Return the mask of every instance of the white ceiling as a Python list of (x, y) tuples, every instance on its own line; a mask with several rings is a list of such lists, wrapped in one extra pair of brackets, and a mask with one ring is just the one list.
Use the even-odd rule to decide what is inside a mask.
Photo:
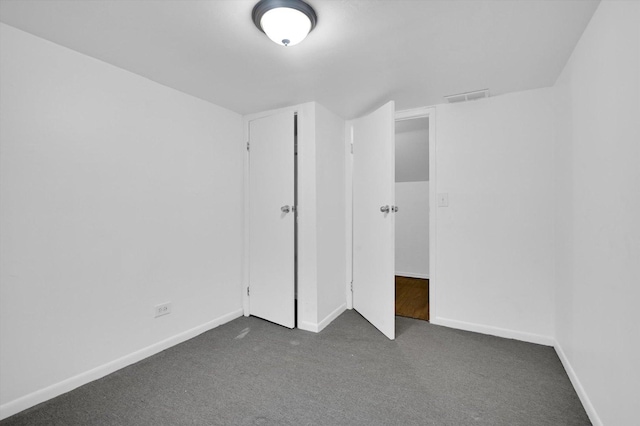
[(1, 0), (0, 21), (190, 94), (243, 114), (315, 100), (347, 119), (353, 118), (388, 100), (395, 100), (397, 110), (442, 103), (444, 95), (488, 88), (492, 95), (553, 85), (597, 6), (598, 1), (582, 0), (405, 1), (399, 0), (308, 0), (318, 13), (318, 25), (305, 41), (296, 46), (285, 48), (274, 44), (252, 24), (251, 11), (257, 0), (182, 1), (106, 0), (81, 1), (69, 0)]

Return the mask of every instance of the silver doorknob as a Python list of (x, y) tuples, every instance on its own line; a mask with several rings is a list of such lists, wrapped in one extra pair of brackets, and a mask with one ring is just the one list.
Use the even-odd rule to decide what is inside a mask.
[(385, 205), (380, 207), (380, 211), (384, 213), (389, 213), (390, 209), (389, 205)]
[(288, 205), (286, 205), (281, 207), (281, 211), (285, 213), (289, 213), (290, 211), (290, 206)]

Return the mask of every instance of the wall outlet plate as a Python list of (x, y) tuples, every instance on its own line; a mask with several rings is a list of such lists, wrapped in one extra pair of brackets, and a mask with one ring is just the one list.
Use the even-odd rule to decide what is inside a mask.
[(160, 304), (155, 306), (155, 317), (158, 317), (172, 313), (171, 312), (171, 302), (167, 302), (167, 303)]

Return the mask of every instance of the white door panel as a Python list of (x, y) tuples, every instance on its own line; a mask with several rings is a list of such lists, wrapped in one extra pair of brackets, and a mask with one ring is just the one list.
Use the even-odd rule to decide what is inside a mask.
[[(250, 314), (290, 328), (295, 327), (294, 262), (294, 227), (295, 215), (293, 211), (294, 197), (294, 112), (286, 112), (250, 121), (249, 178), (249, 285), (250, 289), (249, 304)], [(282, 211), (284, 206), (289, 206), (289, 212)]]
[[(364, 317), (390, 339), (395, 339), (395, 286), (394, 275), (395, 215), (392, 208), (394, 203), (395, 140), (395, 104), (391, 101), (372, 113), (353, 122), (353, 141), (354, 145), (353, 162), (353, 307)], [(388, 206), (389, 212), (385, 213), (380, 210), (384, 206)]]

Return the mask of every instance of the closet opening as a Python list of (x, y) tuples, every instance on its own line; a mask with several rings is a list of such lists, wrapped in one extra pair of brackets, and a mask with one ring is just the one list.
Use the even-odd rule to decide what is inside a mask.
[(399, 316), (414, 318), (428, 321), (430, 317), (429, 306), (429, 263), (430, 259), (429, 220), (429, 116), (395, 120), (395, 201), (398, 208), (395, 218), (395, 313)]

